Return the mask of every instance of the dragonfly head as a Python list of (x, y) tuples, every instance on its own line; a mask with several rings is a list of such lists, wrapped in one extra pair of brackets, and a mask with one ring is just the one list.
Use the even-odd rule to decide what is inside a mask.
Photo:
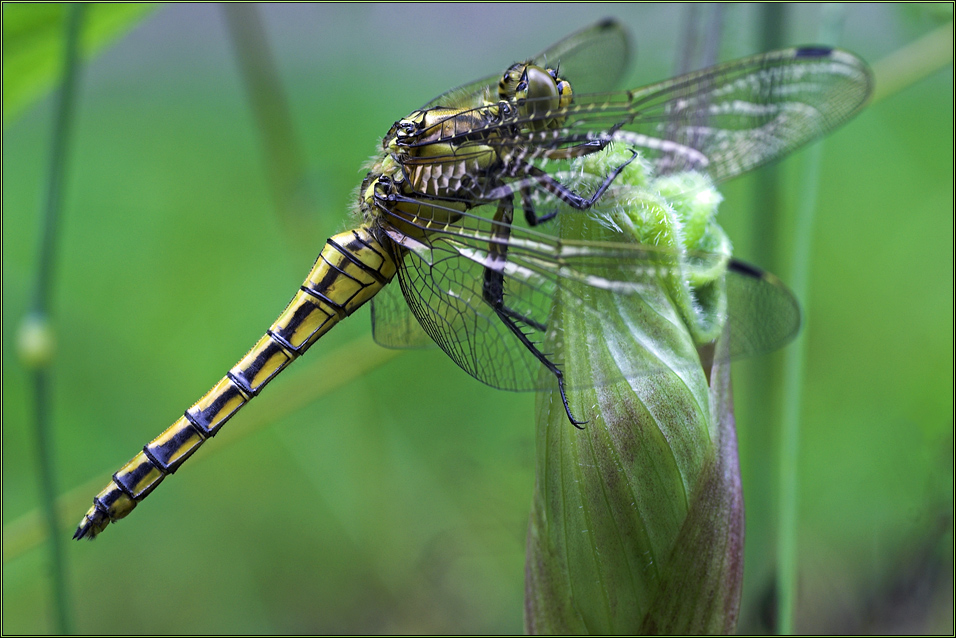
[(572, 98), (572, 90), (569, 82), (559, 77), (557, 69), (545, 68), (526, 62), (513, 64), (504, 74), (499, 82), (498, 93), (501, 100), (516, 103), (522, 116), (530, 118), (529, 126), (533, 130), (544, 130), (557, 127), (557, 120), (547, 114), (570, 105)]

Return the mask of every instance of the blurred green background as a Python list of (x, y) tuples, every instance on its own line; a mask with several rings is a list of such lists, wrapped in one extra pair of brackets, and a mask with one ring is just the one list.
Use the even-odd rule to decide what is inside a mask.
[[(680, 46), (685, 8), (673, 6), (296, 5), (259, 7), (309, 176), (296, 233), (277, 216), (259, 138), (220, 6), (175, 5), (159, 8), (83, 67), (60, 226), (53, 310), (59, 347), (53, 370), (57, 482), (65, 501), (64, 534), (71, 530), (108, 477), (203, 393), (263, 334), (299, 285), (328, 236), (344, 229), (362, 165), (392, 122), (448, 88), (500, 70), (605, 15), (617, 16), (632, 32), (637, 51), (628, 87), (670, 77)], [(74, 629), (84, 633), (513, 633), (522, 628), (524, 546), (533, 472), (533, 396), (495, 391), (468, 377), (437, 349), (392, 355), (371, 345), (367, 309), (333, 331), (130, 516), (93, 543), (69, 543), (66, 554)], [(807, 359), (800, 462), (798, 631), (835, 633), (952, 631), (953, 517), (953, 73), (951, 64), (876, 104), (827, 140), (823, 156), (806, 330)], [(3, 130), (2, 338), (3, 444), (3, 633), (54, 632), (47, 549), (32, 522), (38, 507), (30, 384), (13, 347), (35, 277), (39, 226), (50, 144), (53, 101), (48, 94), (12, 119)], [(742, 632), (761, 632), (773, 625), (775, 426), (752, 398), (752, 364), (746, 362), (735, 375), (748, 530)], [(849, 5), (841, 45), (874, 64), (941, 25), (932, 8)], [(721, 219), (744, 259), (762, 254), (753, 239), (754, 175), (725, 185)], [(756, 8), (737, 6), (725, 9), (722, 60), (758, 52)], [(788, 11), (786, 44), (814, 42), (818, 9), (800, 5)], [(799, 158), (783, 163), (783, 240), (789, 212), (798, 198)], [(787, 254), (769, 267), (787, 279)], [(355, 373), (367, 355), (370, 371)]]

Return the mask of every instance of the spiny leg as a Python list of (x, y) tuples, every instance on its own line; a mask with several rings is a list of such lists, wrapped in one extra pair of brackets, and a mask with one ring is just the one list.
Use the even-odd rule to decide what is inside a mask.
[(566, 413), (571, 423), (580, 429), (587, 422), (575, 418), (570, 408), (565, 391), (563, 372), (531, 341), (518, 324), (519, 321), (544, 333), (546, 326), (506, 306), (504, 302), (504, 265), (507, 255), (508, 242), (513, 214), (513, 193), (500, 200), (495, 217), (496, 225), (495, 236), (489, 247), (489, 262), (484, 271), (483, 288), (483, 298), (495, 311), (498, 317), (518, 339), (557, 379), (559, 390)]
[[(611, 171), (591, 197), (585, 198), (562, 184), (543, 170), (527, 163), (521, 162), (509, 167), (507, 172), (513, 177), (527, 176), (532, 178), (546, 190), (577, 210), (587, 210), (597, 202), (617, 177), (638, 155), (637, 151), (632, 151), (632, 156), (626, 161)], [(530, 196), (531, 192), (527, 186), (521, 186), (522, 207), (528, 224), (533, 227), (554, 218), (557, 214), (557, 210), (541, 215), (537, 215)], [(514, 193), (514, 187), (508, 184), (502, 184), (485, 195), (490, 200), (503, 200)]]

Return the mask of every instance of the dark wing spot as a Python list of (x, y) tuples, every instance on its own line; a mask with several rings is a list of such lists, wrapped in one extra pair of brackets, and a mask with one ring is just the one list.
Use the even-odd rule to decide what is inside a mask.
[(797, 49), (796, 54), (796, 58), (806, 58), (829, 57), (833, 50), (831, 47), (819, 46), (809, 46), (807, 47), (802, 47)]
[(606, 30), (616, 28), (617, 24), (618, 24), (616, 19), (611, 17), (603, 18), (597, 25), (598, 30)]
[(765, 272), (747, 263), (732, 259), (729, 265), (729, 269), (746, 276), (756, 279), (763, 279)]

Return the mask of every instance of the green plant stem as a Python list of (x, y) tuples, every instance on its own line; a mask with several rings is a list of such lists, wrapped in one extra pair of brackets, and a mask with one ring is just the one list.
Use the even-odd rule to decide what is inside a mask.
[[(755, 184), (755, 205), (760, 208), (755, 211), (753, 227), (755, 263), (774, 272), (779, 270), (780, 234), (781, 210), (780, 181), (780, 165), (776, 162), (759, 169), (759, 176)], [(769, 3), (760, 5), (760, 51), (769, 51), (778, 49), (784, 46), (787, 15), (787, 5), (782, 3)]]
[[(805, 319), (801, 333), (784, 355), (783, 400), (778, 459), (777, 606), (777, 634), (788, 635), (793, 634), (797, 581), (797, 553), (796, 530), (798, 502), (798, 465), (800, 434), (801, 403), (805, 362), (805, 337), (808, 323)], [(797, 212), (797, 225), (794, 237), (794, 264), (790, 279), (792, 289), (803, 307), (804, 317), (808, 316), (808, 287), (811, 240), (823, 144), (818, 143), (807, 150), (801, 182), (801, 197)]]
[[(742, 469), (747, 477), (747, 529), (745, 597), (741, 619), (741, 631), (770, 629), (767, 623), (759, 620), (760, 599), (775, 577), (774, 555), (776, 512), (775, 480), (777, 468), (772, 456), (766, 452), (775, 448), (780, 420), (779, 399), (782, 359), (777, 356), (763, 356), (749, 361), (745, 370), (747, 377), (746, 394), (738, 397), (744, 405), (740, 429)], [(781, 163), (772, 163), (758, 169), (755, 174), (750, 217), (750, 245), (754, 263), (771, 272), (783, 272), (782, 263), (789, 246), (789, 236), (786, 246), (781, 238), (786, 212), (783, 203)], [(788, 20), (790, 13), (788, 5), (783, 3), (767, 3), (758, 5), (758, 51), (771, 51), (785, 47)]]
[[(73, 121), (79, 57), (78, 40), (85, 6), (72, 4), (66, 7), (64, 66), (62, 81), (55, 110), (55, 118), (45, 204), (42, 215), (38, 271), (31, 312), (34, 318), (46, 323), (49, 312), (56, 253), (56, 234), (62, 203), (62, 195), (68, 144)], [(35, 430), (38, 459), (37, 471), (40, 488), (43, 516), (48, 530), (56, 632), (62, 634), (70, 633), (69, 598), (63, 544), (56, 509), (56, 485), (51, 414), (50, 377), (48, 365), (41, 365), (33, 371)]]
[(260, 137), (263, 156), (275, 205), (290, 238), (303, 237), (302, 228), (308, 208), (301, 198), (306, 171), (302, 152), (297, 144), (289, 106), (285, 98), (259, 10), (254, 4), (223, 4), (222, 9), (233, 45), (239, 69)]
[[(798, 478), (801, 408), (806, 351), (807, 320), (801, 334), (784, 355), (783, 408), (779, 446), (777, 574), (778, 616), (777, 634), (788, 635), (793, 633), (798, 580), (797, 567), (797, 542)], [(793, 241), (794, 251), (790, 280), (793, 291), (802, 304), (805, 318), (809, 317), (809, 283), (811, 263), (812, 240), (822, 156), (822, 143), (817, 142), (807, 150), (800, 182), (800, 198), (797, 208)], [(844, 13), (842, 5), (830, 4), (822, 7), (819, 41), (823, 43), (835, 43), (842, 29)]]
[(42, 220), (37, 279), (33, 299), (32, 309), (34, 313), (47, 314), (52, 287), (52, 272), (55, 265), (56, 235), (59, 215), (62, 205), (62, 186), (67, 148), (73, 120), (77, 64), (79, 60), (78, 37), (84, 6), (69, 5), (66, 9), (64, 64), (62, 81), (56, 105), (46, 196)]
[(47, 371), (42, 369), (33, 371), (32, 380), (34, 391), (35, 432), (38, 460), (37, 474), (40, 486), (42, 515), (47, 531), (47, 539), (51, 563), (50, 572), (57, 634), (71, 634), (69, 595), (67, 581), (67, 573), (62, 536), (56, 509), (56, 483), (54, 473), (53, 446), (49, 408), (50, 394), (50, 376)]
[(900, 91), (942, 67), (952, 64), (954, 57), (954, 24), (951, 22), (940, 27), (893, 53), (874, 65), (873, 69), (876, 80), (874, 92), (871, 103), (875, 103)]

